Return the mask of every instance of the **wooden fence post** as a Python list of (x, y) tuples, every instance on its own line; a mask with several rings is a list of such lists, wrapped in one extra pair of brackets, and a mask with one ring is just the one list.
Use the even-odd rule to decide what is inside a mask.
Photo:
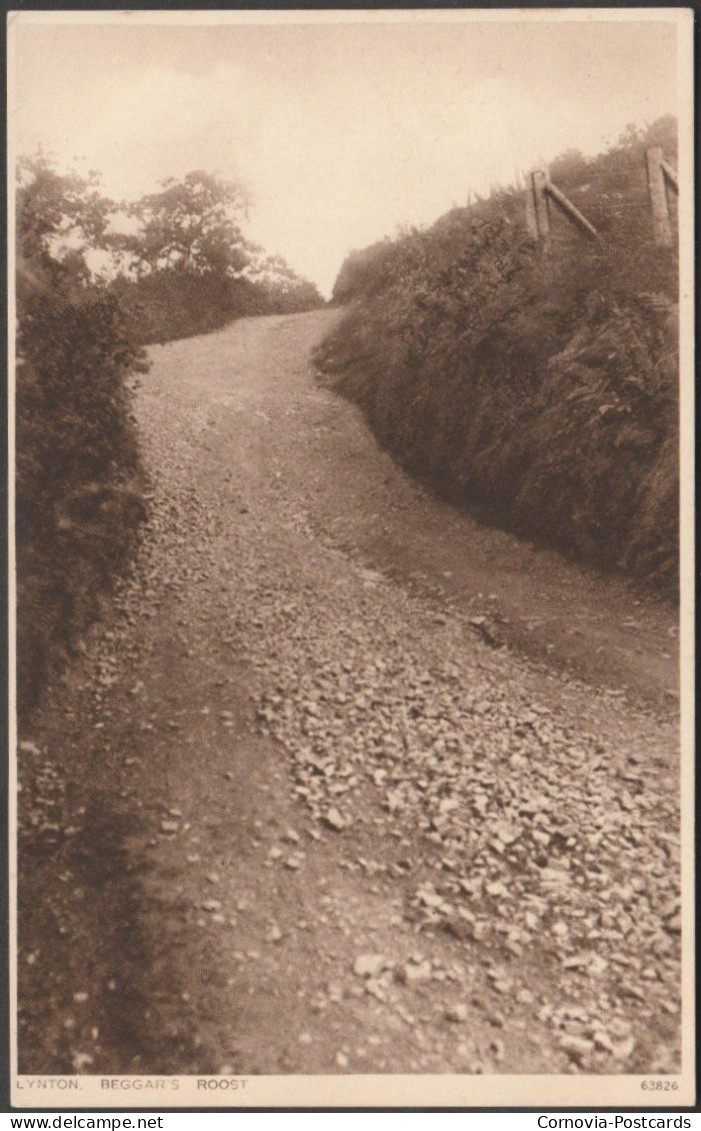
[(547, 174), (541, 170), (537, 170), (531, 173), (531, 188), (537, 238), (542, 246), (544, 252), (550, 251), (550, 238), (551, 234), (549, 208), (546, 192), (546, 187), (548, 180)]
[(653, 223), (654, 238), (657, 244), (663, 246), (670, 246), (672, 242), (672, 235), (665, 182), (665, 164), (660, 147), (653, 147), (647, 150), (647, 171), (649, 192)]
[(548, 172), (541, 170), (531, 172), (531, 182), (526, 201), (526, 219), (529, 229), (536, 240), (540, 241), (544, 252), (549, 252), (551, 245), (550, 199), (560, 209), (571, 223), (590, 238), (598, 241), (601, 237), (595, 228), (565, 195), (550, 181)]
[(535, 208), (533, 188), (529, 174), (528, 182), (525, 191), (525, 219), (527, 229), (534, 241), (538, 241), (538, 231)]

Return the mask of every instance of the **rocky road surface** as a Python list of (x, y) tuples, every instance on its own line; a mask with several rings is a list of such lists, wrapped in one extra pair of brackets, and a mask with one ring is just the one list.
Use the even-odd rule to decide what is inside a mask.
[(20, 1070), (27, 1073), (670, 1073), (679, 1069), (679, 798), (675, 611), (646, 595), (470, 520), (413, 485), (376, 446), (356, 410), (320, 384), (307, 359), (338, 313), (327, 310), (299, 316), (244, 320), (217, 334), (152, 348), (153, 366), (139, 393), (137, 410), (152, 487), (152, 516), (139, 560), (67, 675), (51, 688), (20, 739)]

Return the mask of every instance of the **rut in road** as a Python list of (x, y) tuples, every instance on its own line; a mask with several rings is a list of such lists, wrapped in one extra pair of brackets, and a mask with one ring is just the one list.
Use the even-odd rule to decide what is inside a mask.
[(20, 1060), (23, 1071), (277, 1073), (364, 1072), (647, 1073), (679, 1070), (679, 795), (672, 610), (458, 514), (412, 485), (376, 447), (355, 409), (316, 383), (308, 357), (337, 312), (295, 316), (244, 320), (215, 335), (152, 348), (154, 364), (139, 395), (138, 417), (153, 488), (152, 519), (135, 573), (68, 678), (51, 689), (22, 748), (23, 924)]

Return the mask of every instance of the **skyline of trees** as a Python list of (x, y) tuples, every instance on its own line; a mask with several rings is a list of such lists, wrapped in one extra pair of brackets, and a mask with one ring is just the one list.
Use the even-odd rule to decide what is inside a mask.
[(116, 202), (103, 194), (99, 173), (94, 170), (85, 175), (58, 169), (52, 157), (40, 150), (17, 161), (17, 244), (20, 255), (74, 264), (88, 282), (111, 281), (120, 276), (135, 280), (166, 270), (231, 279), (247, 278), (262, 283), (268, 292), (277, 287), (285, 297), (298, 288), (307, 296), (321, 300), (314, 283), (297, 273), (279, 253), (269, 253), (246, 236), (243, 230), (252, 199), (245, 185), (202, 170), (193, 170), (180, 179), (167, 178), (156, 191), (142, 195), (137, 200)]

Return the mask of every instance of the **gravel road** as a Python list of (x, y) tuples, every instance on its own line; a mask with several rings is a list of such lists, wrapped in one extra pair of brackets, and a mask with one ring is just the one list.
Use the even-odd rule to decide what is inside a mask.
[(319, 383), (307, 359), (339, 313), (326, 310), (305, 315), (243, 320), (213, 335), (152, 348), (153, 366), (138, 395), (137, 411), (152, 488), (152, 518), (134, 571), (20, 738), (20, 1070), (26, 1073), (663, 1073), (679, 1071), (679, 798), (675, 610), (640, 592), (463, 516), (410, 482), (376, 446), (356, 410)]

